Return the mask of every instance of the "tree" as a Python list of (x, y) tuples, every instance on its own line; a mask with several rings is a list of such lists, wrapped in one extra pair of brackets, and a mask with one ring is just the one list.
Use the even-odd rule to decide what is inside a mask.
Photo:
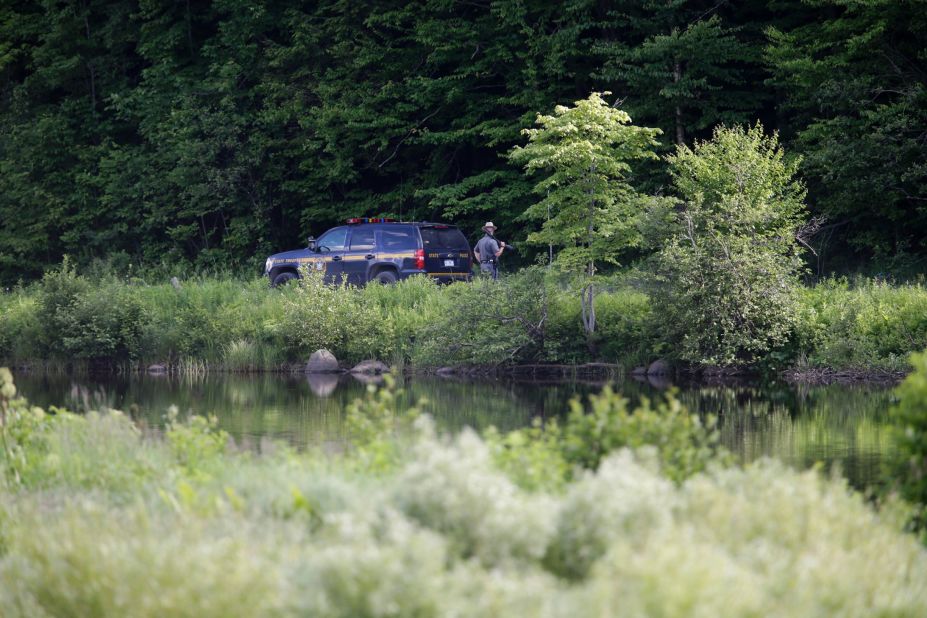
[(764, 90), (755, 88), (748, 78), (759, 70), (762, 45), (743, 40), (741, 29), (730, 26), (721, 13), (733, 10), (726, 2), (713, 0), (632, 0), (613, 3), (607, 22), (609, 34), (596, 46), (605, 61), (598, 73), (616, 87), (627, 109), (639, 120), (664, 128), (677, 145), (684, 144), (719, 123), (737, 123), (753, 119), (765, 96)]
[(679, 341), (678, 357), (691, 362), (724, 366), (748, 364), (787, 341), (796, 317), (795, 293), (801, 268), (801, 244), (808, 229), (803, 225), (805, 188), (796, 177), (799, 160), (787, 160), (776, 136), (765, 136), (761, 124), (748, 129), (718, 127), (711, 141), (696, 142), (693, 148), (678, 146), (675, 154), (668, 158), (675, 189), (683, 203), (674, 227), (655, 262), (657, 287), (653, 304), (661, 309), (666, 341)]
[(795, 134), (794, 149), (803, 156), (803, 171), (809, 180), (809, 193), (816, 206), (859, 253), (884, 259), (927, 250), (927, 121), (927, 13), (921, 0), (869, 0), (861, 3), (844, 0), (807, 0), (798, 7), (786, 7), (791, 15), (802, 9), (808, 17), (792, 27), (771, 28), (767, 60), (781, 94), (785, 130)]
[(633, 126), (627, 113), (608, 104), (602, 97), (610, 92), (594, 93), (587, 98), (575, 102), (574, 107), (556, 106), (553, 116), (537, 115), (537, 128), (523, 130), (529, 141), (527, 145), (513, 148), (509, 156), (511, 161), (524, 167), (526, 173), (547, 172), (546, 176), (534, 186), (534, 193), (545, 197), (524, 211), (523, 219), (544, 222), (539, 230), (528, 235), (528, 242), (562, 247), (555, 262), (566, 271), (582, 273), (584, 281), (581, 291), (583, 327), (590, 336), (595, 330), (594, 296), (597, 262), (617, 264), (622, 252), (637, 245), (641, 239), (635, 223), (649, 198), (637, 192), (629, 182), (633, 161), (656, 158), (654, 151), (660, 130)]

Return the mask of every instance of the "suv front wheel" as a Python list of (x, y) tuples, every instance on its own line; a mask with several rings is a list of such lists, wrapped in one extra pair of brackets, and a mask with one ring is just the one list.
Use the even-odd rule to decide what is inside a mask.
[(272, 287), (279, 287), (287, 284), (291, 281), (298, 278), (296, 274), (288, 271), (279, 274), (274, 278), (272, 283)]

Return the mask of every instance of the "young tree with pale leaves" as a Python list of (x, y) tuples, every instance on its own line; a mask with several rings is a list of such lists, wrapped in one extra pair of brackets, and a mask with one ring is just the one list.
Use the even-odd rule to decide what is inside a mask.
[(564, 270), (583, 274), (583, 284), (581, 290), (583, 327), (589, 336), (595, 331), (595, 278), (598, 263), (616, 264), (622, 252), (641, 243), (636, 223), (650, 197), (638, 193), (629, 181), (632, 173), (631, 162), (657, 158), (654, 152), (661, 130), (634, 126), (626, 112), (608, 104), (603, 97), (612, 93), (593, 93), (587, 98), (576, 102), (573, 107), (557, 106), (551, 116), (538, 115), (535, 128), (522, 130), (529, 140), (527, 145), (513, 149), (509, 156), (511, 161), (524, 167), (526, 173), (545, 175), (534, 187), (535, 193), (543, 197), (522, 215), (523, 220), (544, 221), (540, 229), (528, 235), (528, 242), (561, 247), (554, 262)]

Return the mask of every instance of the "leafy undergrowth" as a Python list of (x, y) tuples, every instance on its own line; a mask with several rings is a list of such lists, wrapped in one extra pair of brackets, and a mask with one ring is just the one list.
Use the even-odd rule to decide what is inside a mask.
[(877, 512), (842, 482), (811, 471), (798, 473), (770, 460), (744, 468), (729, 466), (710, 429), (671, 401), (631, 412), (616, 395), (605, 392), (584, 413), (577, 407), (561, 428), (538, 426), (513, 434), (438, 436), (420, 410), (399, 410), (393, 390), (373, 391), (350, 408), (352, 440), (339, 454), (297, 453), (284, 447), (263, 456), (242, 453), (207, 419), (172, 420), (162, 437), (142, 435), (124, 414), (76, 416), (62, 411), (44, 412), (17, 398), (8, 371), (0, 376), (3, 423), (0, 493), (0, 615), (7, 616), (597, 616), (612, 615), (709, 616), (924, 615), (927, 610), (927, 553), (914, 537), (902, 531), (906, 512), (891, 503)]

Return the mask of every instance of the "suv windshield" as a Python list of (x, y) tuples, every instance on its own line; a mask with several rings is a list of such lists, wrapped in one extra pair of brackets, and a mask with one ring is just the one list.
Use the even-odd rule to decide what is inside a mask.
[(457, 249), (463, 251), (469, 251), (469, 246), (466, 239), (458, 228), (448, 227), (421, 227), (420, 231), (424, 247), (426, 250), (430, 248), (440, 248)]

